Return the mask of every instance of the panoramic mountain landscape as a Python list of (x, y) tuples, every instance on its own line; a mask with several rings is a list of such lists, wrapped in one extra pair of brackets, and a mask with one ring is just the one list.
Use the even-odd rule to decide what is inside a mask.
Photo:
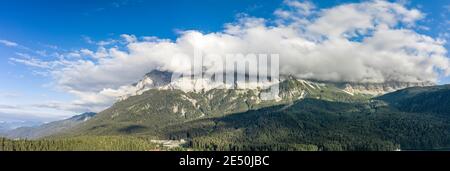
[(402, 1), (390, 0), (343, 0), (317, 1), (313, 0), (235, 1), (189, 1), (181, 0), (157, 1), (123, 0), (82, 2), (75, 0), (60, 2), (53, 1), (40, 3), (19, 0), (6, 3), (0, 1), (0, 62), (0, 104), (0, 151), (445, 151), (450, 150), (450, 59), (448, 53), (450, 39), (450, 4), (447, 0), (431, 3), (421, 0)]
[[(270, 101), (264, 101), (260, 99), (260, 93), (265, 91), (258, 89), (215, 89), (183, 92), (177, 89), (167, 89), (164, 85), (151, 81), (150, 85), (144, 86), (159, 85), (138, 95), (127, 98), (116, 103), (110, 108), (101, 112), (92, 119), (58, 136), (105, 135), (132, 135), (143, 136), (150, 135), (163, 139), (186, 139), (190, 140), (188, 147), (203, 150), (369, 150), (432, 149), (447, 148), (450, 142), (449, 97), (450, 89), (449, 85), (405, 88), (414, 84), (410, 83), (370, 84), (355, 86), (350, 94), (348, 90), (351, 84), (347, 83), (345, 89), (340, 89), (337, 85), (343, 84), (319, 83), (287, 77), (279, 83), (280, 90), (278, 99)], [(146, 76), (147, 82), (153, 78)], [(139, 83), (135, 85), (144, 85)]]
[[(163, 141), (186, 141), (179, 144), (176, 149), (195, 150), (278, 150), (286, 151), (299, 150), (318, 151), (367, 150), (387, 151), (400, 150), (435, 150), (450, 148), (450, 117), (449, 112), (450, 100), (450, 85), (432, 86), (425, 83), (392, 83), (380, 84), (326, 83), (297, 79), (292, 76), (286, 76), (277, 83), (280, 90), (277, 98), (273, 100), (261, 100), (261, 93), (269, 89), (224, 89), (207, 87), (201, 89), (181, 90), (172, 88), (184, 83), (176, 82), (170, 83), (164, 78), (170, 78), (171, 72), (153, 71), (144, 76), (142, 80), (134, 84), (136, 92), (129, 92), (133, 95), (123, 97), (109, 108), (97, 114), (87, 113), (64, 120), (53, 122), (35, 127), (22, 127), (4, 133), (5, 137), (15, 139), (43, 139), (35, 142), (52, 140), (54, 141), (85, 137), (93, 138), (140, 137), (136, 142), (141, 142), (143, 137), (148, 143), (153, 144), (152, 149), (164, 148)], [(189, 78), (190, 82), (202, 82), (193, 80)]]

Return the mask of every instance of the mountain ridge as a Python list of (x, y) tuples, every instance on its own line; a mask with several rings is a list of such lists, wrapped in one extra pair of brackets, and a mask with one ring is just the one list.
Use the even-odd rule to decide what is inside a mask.
[(67, 119), (61, 120), (56, 121), (36, 126), (30, 127), (20, 127), (12, 130), (6, 131), (3, 135), (8, 138), (17, 139), (37, 139), (52, 135), (72, 128), (81, 123), (86, 121), (90, 119), (96, 115), (96, 113), (91, 112), (87, 112), (85, 113), (73, 116)]
[(216, 81), (211, 78), (197, 78), (195, 79), (190, 76), (177, 78), (171, 81), (172, 73), (167, 71), (154, 70), (144, 75), (144, 78), (132, 85), (136, 91), (129, 93), (120, 97), (119, 100), (124, 100), (131, 96), (143, 94), (142, 93), (151, 89), (169, 90), (178, 89), (187, 92), (193, 91), (194, 92), (208, 91), (212, 89), (256, 89), (268, 88), (269, 87), (280, 83), (286, 80), (296, 79), (301, 82), (311, 85), (319, 85), (330, 84), (351, 95), (361, 94), (377, 96), (392, 92), (409, 87), (424, 86), (431, 86), (436, 85), (430, 82), (397, 82), (391, 81), (383, 83), (374, 83), (342, 82), (335, 82), (299, 79), (291, 75), (282, 75), (279, 80), (261, 83), (241, 82), (236, 82), (236, 80), (231, 84), (227, 84), (224, 82)]
[[(144, 79), (134, 84), (141, 92), (135, 95), (120, 99), (120, 100), (108, 109), (98, 114), (97, 117), (75, 128), (70, 134), (77, 135), (77, 132), (92, 134), (120, 134), (124, 132), (133, 133), (138, 133), (144, 130), (159, 130), (168, 125), (205, 118), (220, 117), (235, 113), (239, 113), (277, 105), (287, 105), (292, 104), (296, 101), (308, 98), (328, 101), (347, 102), (368, 102), (377, 95), (370, 93), (363, 93), (355, 92), (351, 93), (342, 88), (341, 85), (349, 86), (351, 83), (336, 83), (316, 82), (298, 79), (292, 76), (285, 76), (282, 81), (276, 84), (280, 90), (274, 99), (266, 101), (261, 98), (261, 93), (267, 91), (271, 88), (263, 89), (258, 87), (249, 89), (220, 89), (216, 88), (193, 91), (187, 91), (173, 88), (173, 82), (169, 82), (170, 72), (162, 71), (153, 71), (145, 75)], [(423, 84), (402, 84), (398, 83), (388, 91), (394, 91), (394, 88), (400, 88), (405, 86), (418, 85)], [(155, 123), (147, 119), (154, 118), (160, 122)], [(153, 131), (154, 135), (162, 133), (157, 131)], [(356, 85), (370, 85), (372, 84), (355, 84)], [(382, 87), (383, 84), (376, 84)], [(153, 81), (158, 80), (162, 82)]]
[[(167, 82), (168, 74), (163, 72), (162, 83), (147, 80), (145, 84), (138, 82), (133, 86), (140, 86), (144, 91), (118, 101), (109, 108), (99, 113), (94, 117), (71, 128), (50, 136), (56, 138), (87, 136), (144, 136), (157, 137), (161, 139), (188, 139), (191, 148), (215, 150), (385, 150), (412, 149), (430, 149), (450, 146), (449, 134), (450, 120), (446, 115), (425, 114), (420, 111), (410, 111), (400, 108), (384, 97), (388, 97), (404, 90), (394, 91), (395, 88), (417, 85), (413, 83), (371, 86), (374, 84), (326, 83), (303, 80), (290, 76), (276, 84), (279, 91), (275, 98), (270, 100), (263, 100), (260, 94), (270, 91), (270, 86), (266, 89), (259, 88), (249, 89), (221, 89), (217, 88), (188, 91), (171, 87), (172, 83)], [(388, 90), (393, 92), (382, 95), (378, 95), (356, 92), (350, 92), (344, 88), (350, 86), (362, 89), (372, 86), (374, 90)], [(408, 88), (412, 89), (423, 89), (426, 93), (430, 87), (425, 84), (418, 84), (425, 87)], [(438, 135), (444, 137), (427, 142), (431, 138)], [(148, 74), (145, 79), (150, 79), (156, 76)], [(422, 135), (422, 138), (415, 135)]]

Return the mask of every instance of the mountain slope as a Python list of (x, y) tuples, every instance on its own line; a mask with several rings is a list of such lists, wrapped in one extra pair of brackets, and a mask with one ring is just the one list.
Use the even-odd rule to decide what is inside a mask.
[(287, 107), (279, 106), (225, 116), (221, 118), (207, 119), (188, 122), (174, 126), (167, 132), (167, 136), (174, 138), (188, 138), (193, 139), (191, 143), (193, 148), (213, 150), (378, 150), (415, 149), (434, 149), (450, 146), (450, 118), (433, 115), (425, 115), (418, 113), (410, 113), (400, 112), (387, 106), (377, 105), (376, 101), (369, 103), (353, 103), (335, 102), (313, 99), (305, 99)]
[(295, 101), (306, 98), (323, 99), (321, 100), (351, 102), (368, 101), (371, 96), (351, 95), (331, 85), (322, 84), (290, 78), (278, 84), (280, 91), (276, 98), (272, 100), (262, 100), (261, 93), (268, 91), (267, 89), (213, 89), (206, 91), (185, 91), (174, 89), (151, 89), (139, 95), (129, 97), (116, 103), (108, 109), (100, 113), (95, 117), (71, 130), (67, 133), (74, 135), (98, 135), (137, 134), (164, 135), (165, 128), (169, 126), (200, 119), (222, 117), (227, 115), (249, 111), (271, 106), (285, 104), (293, 104)]
[(68, 119), (57, 121), (52, 122), (38, 126), (32, 127), (22, 127), (11, 130), (4, 133), (4, 136), (8, 138), (12, 138), (14, 139), (18, 138), (23, 139), (35, 139), (44, 137), (48, 136), (64, 131), (68, 130), (90, 119), (96, 115), (96, 113), (87, 112), (89, 113), (85, 113), (78, 115), (74, 116)]
[(382, 96), (377, 98), (378, 99), (385, 101), (394, 106), (400, 110), (408, 112), (426, 113), (430, 113), (446, 115), (450, 116), (450, 85), (445, 85), (441, 86), (417, 87), (415, 87), (401, 90), (388, 94)]
[(41, 122), (27, 121), (0, 121), (0, 135), (3, 135), (4, 133), (20, 127), (31, 127), (36, 126), (42, 124)]
[[(383, 91), (391, 91), (395, 88), (417, 84), (372, 85), (368, 84), (360, 85), (352, 84), (358, 91), (349, 92), (349, 86), (343, 89), (338, 83), (323, 83), (296, 79), (292, 77), (289, 77), (278, 83), (280, 92), (274, 100), (262, 100), (261, 94), (269, 90), (260, 88), (242, 89), (221, 89), (217, 88), (205, 89), (173, 89), (174, 83), (164, 83), (132, 96), (122, 99), (106, 110), (99, 113), (92, 119), (78, 125), (55, 136), (60, 137), (90, 135), (121, 135), (156, 136), (162, 139), (178, 139), (185, 138), (189, 139), (192, 148), (219, 150), (394, 150), (399, 148), (404, 149), (432, 149), (450, 146), (450, 130), (449, 117), (441, 115), (425, 115), (419, 110), (403, 110), (394, 103), (408, 98), (412, 93), (400, 94), (396, 92), (374, 98), (373, 94), (361, 93), (367, 91), (375, 91), (382, 87)], [(429, 109), (439, 105), (439, 101), (432, 101), (422, 106)], [(152, 76), (147, 88), (159, 83), (153, 82)], [(432, 90), (424, 89), (423, 93), (432, 94)], [(438, 95), (442, 94), (442, 98), (446, 98), (445, 92), (438, 91)], [(440, 90), (444, 86), (438, 86)]]

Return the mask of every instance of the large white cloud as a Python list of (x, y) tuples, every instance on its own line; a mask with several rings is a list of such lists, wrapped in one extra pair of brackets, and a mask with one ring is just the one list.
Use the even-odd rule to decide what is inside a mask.
[(225, 30), (211, 33), (204, 33), (195, 30), (183, 31), (175, 41), (161, 39), (153, 37), (147, 37), (140, 39), (133, 35), (120, 35), (124, 40), (125, 48), (115, 47), (105, 48), (101, 45), (96, 52), (84, 48), (78, 52), (83, 56), (88, 56), (92, 58), (81, 58), (67, 62), (59, 67), (53, 67), (51, 71), (54, 77), (57, 86), (79, 97), (75, 103), (80, 106), (85, 106), (89, 109), (98, 110), (114, 102), (114, 98), (126, 92), (126, 86), (138, 80), (146, 73), (154, 69), (172, 70), (191, 67), (185, 63), (173, 64), (177, 59), (176, 54), (183, 53), (192, 57), (195, 49), (200, 50), (206, 54), (211, 53), (217, 54), (240, 53), (264, 53), (280, 55), (280, 74), (292, 74), (302, 78), (329, 81), (368, 82), (385, 82), (389, 81), (408, 82), (436, 82), (442, 74), (450, 75), (450, 63), (444, 46), (445, 42), (429, 36), (420, 34), (415, 31), (417, 21), (422, 19), (426, 16), (418, 10), (408, 8), (401, 4), (378, 0), (345, 4), (326, 9), (317, 9), (312, 3), (287, 0), (282, 7), (274, 12), (275, 19), (256, 18), (247, 16), (241, 17), (234, 23), (225, 24)]

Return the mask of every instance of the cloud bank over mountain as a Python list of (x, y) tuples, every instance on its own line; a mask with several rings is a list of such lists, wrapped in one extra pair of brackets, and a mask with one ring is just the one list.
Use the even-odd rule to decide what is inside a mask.
[[(121, 40), (115, 40), (108, 43), (98, 43), (98, 49), (81, 49), (73, 52), (68, 56), (62, 56), (56, 61), (27, 60), (27, 65), (34, 61), (51, 74), (55, 81), (53, 85), (80, 98), (69, 105), (53, 104), (57, 106), (65, 106), (67, 110), (86, 111), (98, 111), (114, 102), (115, 98), (126, 92), (127, 86), (141, 78), (146, 73), (154, 69), (173, 71), (180, 68), (187, 68), (191, 66), (183, 62), (173, 66), (173, 61), (183, 61), (177, 54), (185, 54), (192, 58), (196, 49), (206, 54), (224, 54), (249, 53), (280, 54), (280, 74), (293, 74), (299, 78), (329, 81), (362, 82), (377, 83), (394, 81), (399, 82), (435, 82), (442, 76), (450, 74), (450, 64), (444, 40), (421, 34), (416, 31), (421, 27), (416, 23), (427, 16), (417, 9), (409, 8), (401, 4), (378, 0), (344, 4), (325, 9), (318, 9), (312, 2), (305, 2), (286, 0), (274, 13), (274, 18), (270, 19), (260, 18), (244, 15), (239, 16), (236, 22), (225, 24), (222, 31), (207, 33), (197, 30), (180, 31), (177, 40), (170, 40), (153, 37), (140, 37), (124, 34)], [(10, 61), (21, 63), (19, 59), (14, 58)], [(206, 63), (211, 62), (212, 59), (206, 59)]]

